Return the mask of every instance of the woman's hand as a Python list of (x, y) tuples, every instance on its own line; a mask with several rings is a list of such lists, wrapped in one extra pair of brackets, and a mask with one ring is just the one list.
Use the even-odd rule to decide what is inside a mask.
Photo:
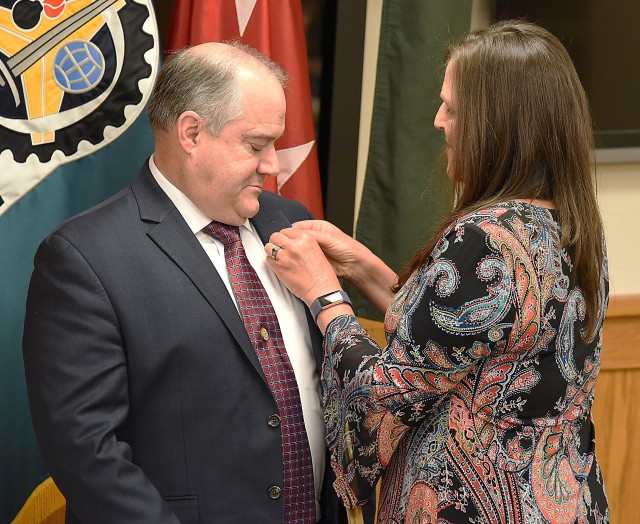
[(293, 231), (304, 231), (313, 237), (318, 243), (338, 276), (347, 280), (357, 287), (360, 291), (376, 308), (380, 313), (384, 314), (393, 296), (391, 289), (397, 278), (395, 272), (365, 246), (327, 221), (310, 220), (293, 223)]
[(368, 249), (352, 237), (344, 233), (337, 227), (329, 222), (318, 220), (307, 220), (294, 223), (292, 227), (296, 230), (305, 231), (315, 239), (331, 264), (337, 276), (350, 281), (354, 278), (359, 266), (359, 259), (370, 253)]
[(289, 228), (272, 234), (269, 241), (265, 246), (265, 251), (268, 265), (291, 292), (301, 299), (309, 306), (315, 299), (324, 294), (341, 289), (337, 276), (331, 264), (327, 259), (315, 238), (302, 229)]

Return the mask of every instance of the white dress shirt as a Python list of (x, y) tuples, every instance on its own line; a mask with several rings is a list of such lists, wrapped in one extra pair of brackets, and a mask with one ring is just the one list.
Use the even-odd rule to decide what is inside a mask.
[[(264, 245), (248, 219), (239, 229), (248, 260), (258, 275), (272, 303), (278, 319), (286, 350), (294, 372), (299, 389), (304, 420), (310, 446), (314, 473), (317, 515), (320, 515), (318, 503), (321, 492), (325, 461), (325, 450), (323, 410), (321, 404), (321, 386), (312, 349), (310, 337), (303, 304), (281, 283), (267, 265)], [(165, 178), (156, 166), (152, 156), (149, 161), (149, 167), (154, 178), (176, 207), (202, 246), (225, 285), (237, 308), (238, 306), (229, 278), (225, 260), (223, 244), (201, 230), (212, 221), (191, 200)]]

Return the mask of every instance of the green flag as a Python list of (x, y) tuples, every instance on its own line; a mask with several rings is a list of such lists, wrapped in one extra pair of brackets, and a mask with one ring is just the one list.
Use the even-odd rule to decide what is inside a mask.
[[(442, 133), (434, 129), (433, 122), (440, 103), (439, 95), (444, 72), (441, 68), (445, 46), (469, 30), (471, 17), (471, 0), (442, 1), (430, 0), (385, 0), (383, 6), (376, 80), (368, 160), (355, 236), (397, 272), (404, 266), (448, 211), (450, 188), (438, 168), (438, 160), (443, 140)], [(381, 317), (365, 300), (350, 289), (355, 301), (358, 315), (375, 320)]]
[(19, 12), (0, 5), (0, 181), (0, 364), (0, 522), (11, 522), (32, 492), (48, 475), (39, 453), (30, 419), (21, 349), (26, 296), (37, 245), (63, 220), (105, 199), (127, 185), (153, 149), (151, 134), (143, 110), (158, 69), (159, 41), (151, 0), (110, 0), (63, 2), (53, 0), (42, 3), (30, 2)]

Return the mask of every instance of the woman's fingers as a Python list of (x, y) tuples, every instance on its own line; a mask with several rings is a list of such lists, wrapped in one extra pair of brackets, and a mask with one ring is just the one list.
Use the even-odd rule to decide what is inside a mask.
[(327, 221), (319, 220), (305, 220), (294, 223), (292, 227), (295, 229), (298, 229), (310, 231), (327, 231), (333, 228), (337, 227)]

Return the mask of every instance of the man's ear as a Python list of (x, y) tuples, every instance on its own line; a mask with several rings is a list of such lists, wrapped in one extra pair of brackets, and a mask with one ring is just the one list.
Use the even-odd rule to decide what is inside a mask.
[(197, 146), (199, 142), (199, 137), (200, 133), (205, 132), (204, 124), (200, 116), (196, 113), (192, 111), (186, 111), (178, 117), (176, 125), (177, 138), (181, 148), (188, 154), (192, 152)]

